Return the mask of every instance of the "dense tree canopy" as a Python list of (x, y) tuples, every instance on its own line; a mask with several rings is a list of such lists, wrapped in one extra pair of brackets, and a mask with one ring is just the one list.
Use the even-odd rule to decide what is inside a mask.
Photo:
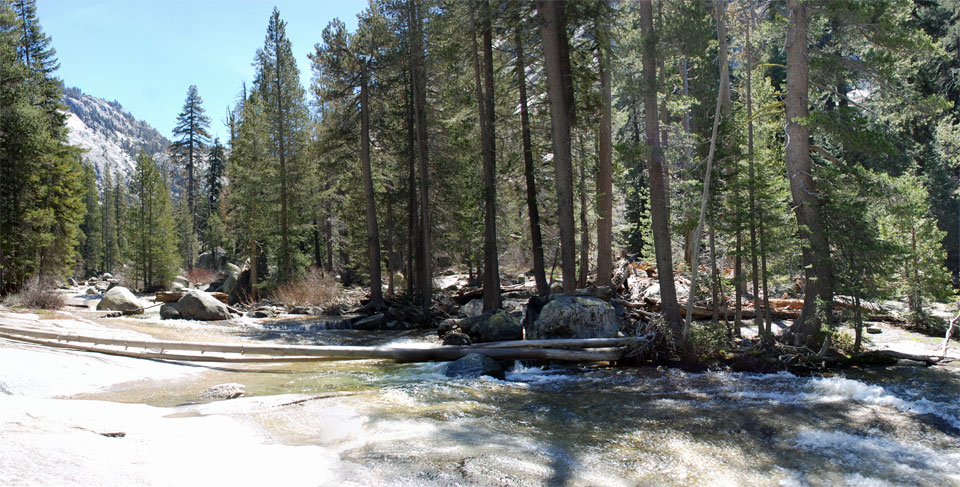
[[(844, 317), (827, 304), (841, 296), (859, 301), (898, 297), (919, 314), (929, 300), (950, 297), (949, 271), (960, 272), (960, 119), (960, 22), (956, 0), (634, 2), (574, 0), (529, 3), (513, 1), (373, 0), (352, 33), (339, 18), (326, 25), (311, 53), (312, 84), (306, 93), (279, 10), (267, 19), (266, 38), (254, 55), (255, 79), (228, 111), (229, 144), (208, 146), (206, 115), (193, 85), (178, 121), (174, 151), (188, 178), (178, 206), (163, 195), (164, 169), (143, 160), (133, 183), (107, 173), (98, 186), (77, 152), (67, 146), (53, 51), (29, 0), (0, 2), (2, 200), (0, 204), (0, 277), (7, 292), (36, 277), (59, 276), (82, 256), (77, 272), (88, 273), (134, 264), (136, 277), (149, 287), (171, 277), (166, 264), (150, 265), (146, 247), (168, 256), (168, 241), (144, 245), (145, 214), (165, 218), (175, 205), (188, 217), (179, 226), (185, 267), (193, 266), (193, 241), (249, 268), (254, 294), (303, 276), (311, 265), (348, 283), (371, 285), (371, 307), (401, 292), (429, 311), (438, 274), (448, 267), (462, 267), (484, 290), (484, 308), (499, 308), (503, 276), (531, 272), (539, 294), (610, 285), (617, 257), (649, 262), (659, 277), (658, 308), (679, 333), (680, 305), (705, 298), (716, 318), (729, 303), (736, 334), (744, 306), (766, 309), (769, 297), (798, 290), (806, 296), (803, 313), (787, 334), (797, 343), (811, 343)], [(676, 283), (673, 273), (702, 269), (692, 291)], [(755, 321), (770, 339), (770, 317), (757, 312)]]

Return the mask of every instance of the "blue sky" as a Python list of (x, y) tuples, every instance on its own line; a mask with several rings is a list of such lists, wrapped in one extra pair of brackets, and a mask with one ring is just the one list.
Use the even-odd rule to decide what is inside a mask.
[(189, 85), (196, 84), (211, 122), (212, 133), (224, 140), (229, 136), (223, 124), (227, 106), (234, 104), (242, 82), (251, 83), (253, 76), (252, 62), (257, 48), (262, 47), (270, 14), (275, 4), (285, 21), (304, 87), (308, 89), (311, 72), (307, 54), (321, 38), (321, 32), (330, 20), (338, 16), (352, 31), (356, 25), (356, 15), (367, 6), (365, 0), (37, 0), (40, 25), (51, 39), (61, 65), (57, 74), (69, 86), (79, 87), (83, 92), (109, 100), (117, 100), (138, 119), (145, 120), (169, 138), (177, 115), (182, 107)]

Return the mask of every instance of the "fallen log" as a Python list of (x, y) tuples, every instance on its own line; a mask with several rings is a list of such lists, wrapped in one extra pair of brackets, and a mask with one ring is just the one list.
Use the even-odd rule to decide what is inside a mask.
[(935, 365), (941, 361), (940, 357), (904, 353), (891, 350), (870, 350), (837, 360), (841, 364), (846, 366), (857, 365), (873, 366), (880, 365), (892, 365), (901, 360), (908, 360), (922, 363), (928, 366)]
[[(187, 293), (180, 291), (159, 291), (155, 293), (155, 301), (165, 303), (176, 302)], [(216, 299), (228, 305), (229, 296), (225, 293), (219, 292), (209, 292), (209, 294)]]
[(183, 292), (163, 291), (159, 291), (155, 293), (155, 302), (167, 303), (176, 302), (183, 297), (184, 293)]
[[(473, 289), (466, 291), (463, 290), (467, 288), (462, 289), (459, 293), (452, 297), (459, 305), (463, 305), (474, 299), (482, 298), (483, 292), (482, 287), (480, 288)], [(501, 294), (509, 292), (528, 290), (524, 285), (515, 285), (513, 286), (501, 287), (500, 292)]]
[[(183, 361), (214, 362), (261, 362), (335, 360), (388, 359), (400, 362), (443, 361), (456, 360), (470, 353), (479, 353), (496, 359), (513, 360), (602, 361), (616, 361), (622, 357), (623, 351), (617, 348), (565, 349), (539, 348), (491, 348), (470, 346), (460, 347), (441, 346), (425, 348), (403, 347), (260, 345), (256, 344), (233, 344), (147, 340), (127, 340), (111, 338), (69, 335), (0, 326), (0, 338), (4, 338), (50, 346), (132, 357)], [(266, 357), (235, 357), (202, 355), (206, 353), (230, 353), (242, 355), (261, 355)], [(166, 350), (183, 351), (199, 351), (199, 355), (169, 354)], [(144, 352), (127, 351), (131, 347), (149, 350)], [(124, 347), (123, 350), (105, 348), (101, 345)], [(86, 342), (93, 345), (79, 345)]]
[(538, 347), (561, 348), (574, 348), (589, 349), (603, 347), (611, 347), (635, 345), (644, 343), (648, 340), (638, 337), (617, 337), (613, 338), (580, 338), (558, 339), (518, 340), (480, 343), (472, 346), (483, 348), (523, 348)]
[[(798, 319), (802, 309), (793, 306), (797, 305), (792, 301), (799, 301), (802, 308), (802, 300), (775, 300), (771, 299), (771, 304), (778, 301), (788, 307), (771, 309), (771, 318), (779, 320), (788, 319)], [(871, 309), (863, 307), (865, 313), (864, 318), (870, 321), (879, 321), (897, 323), (902, 322), (901, 318)], [(645, 308), (655, 311), (660, 311), (660, 302), (652, 298), (644, 298), (645, 305), (636, 303), (624, 304), (624, 306), (632, 309)], [(700, 320), (705, 319), (712, 319), (713, 313), (712, 307), (693, 306), (693, 317)], [(744, 306), (741, 311), (741, 320), (752, 320), (755, 316), (755, 310), (751, 307)], [(836, 308), (852, 306), (846, 303), (835, 303)], [(685, 307), (687, 302), (681, 301), (678, 305)], [(723, 307), (719, 315), (723, 316)]]

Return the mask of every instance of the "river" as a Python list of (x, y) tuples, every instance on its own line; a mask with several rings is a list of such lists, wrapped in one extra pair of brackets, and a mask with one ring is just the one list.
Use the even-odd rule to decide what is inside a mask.
[[(337, 460), (335, 477), (318, 474), (317, 485), (562, 485), (566, 486), (709, 485), (804, 485), (931, 486), (960, 485), (960, 369), (955, 365), (926, 368), (907, 365), (850, 371), (829, 376), (801, 377), (785, 373), (766, 375), (725, 372), (688, 373), (673, 369), (584, 366), (542, 368), (516, 364), (503, 381), (490, 378), (453, 380), (445, 377), (443, 363), (403, 364), (367, 360), (363, 361), (212, 368), (186, 378), (130, 384), (76, 398), (136, 403), (172, 408), (184, 415), (225, 414), (257, 426), (271, 443), (321, 447)], [(165, 323), (161, 334), (156, 324), (124, 318), (123, 327), (151, 331), (160, 338), (251, 339), (268, 342), (326, 344), (418, 344), (433, 340), (426, 332), (377, 333), (250, 324), (213, 327)], [(245, 384), (248, 398), (207, 405), (196, 403), (200, 391), (225, 381)]]

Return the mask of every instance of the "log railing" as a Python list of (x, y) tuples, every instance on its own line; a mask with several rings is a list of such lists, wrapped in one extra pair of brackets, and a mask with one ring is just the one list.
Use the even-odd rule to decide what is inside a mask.
[[(385, 359), (402, 362), (439, 361), (455, 360), (471, 353), (479, 353), (496, 359), (513, 360), (545, 360), (585, 362), (616, 361), (623, 357), (626, 345), (641, 343), (636, 338), (537, 340), (489, 343), (473, 346), (436, 346), (420, 347), (366, 346), (328, 346), (241, 344), (151, 340), (134, 340), (48, 332), (0, 325), (0, 338), (54, 347), (129, 357), (178, 361), (247, 363)], [(200, 352), (186, 354), (181, 352)]]

